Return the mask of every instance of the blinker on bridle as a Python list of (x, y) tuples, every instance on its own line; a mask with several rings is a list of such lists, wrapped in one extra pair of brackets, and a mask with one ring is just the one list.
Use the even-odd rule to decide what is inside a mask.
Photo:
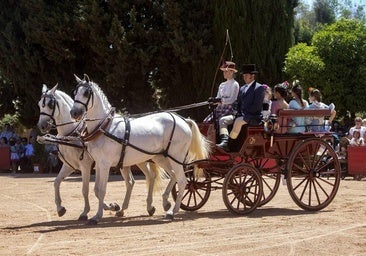
[(40, 115), (44, 115), (50, 117), (55, 125), (56, 125), (56, 121), (55, 121), (54, 117), (56, 106), (56, 105), (58, 106), (56, 99), (53, 94), (47, 94), (47, 92), (46, 92), (42, 94), (41, 99), (43, 99), (42, 104), (42, 108), (45, 108), (46, 104), (46, 99), (49, 98), (49, 101), (47, 103), (47, 107), (51, 109), (52, 111), (52, 113), (50, 114), (44, 112), (40, 112)]
[(85, 82), (83, 81), (79, 83), (73, 92), (74, 96), (74, 98), (77, 94), (78, 89), (81, 87), (86, 87), (86, 89), (84, 93), (83, 94), (84, 97), (87, 97), (87, 100), (85, 104), (84, 102), (74, 99), (74, 100), (75, 103), (78, 103), (84, 106), (87, 113), (88, 109), (88, 106), (91, 99), (92, 99), (92, 106), (93, 104), (94, 99), (93, 96), (93, 92), (90, 83), (85, 81)]

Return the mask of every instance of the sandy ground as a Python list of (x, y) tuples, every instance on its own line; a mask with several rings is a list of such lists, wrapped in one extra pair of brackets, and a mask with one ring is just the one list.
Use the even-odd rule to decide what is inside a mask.
[[(95, 226), (89, 226), (77, 219), (83, 207), (80, 177), (76, 175), (68, 178), (61, 186), (63, 204), (68, 211), (62, 218), (58, 217), (54, 203), (53, 184), (54, 176), (42, 174), (35, 175), (31, 174), (0, 174), (0, 201), (2, 206), (0, 210), (0, 255), (157, 255), (295, 255), (366, 255), (366, 180), (356, 181), (352, 179), (342, 180), (339, 191), (333, 202), (324, 210), (317, 212), (307, 212), (297, 207), (291, 199), (285, 186), (281, 186), (277, 194), (272, 201), (247, 216), (236, 216), (229, 212), (225, 207), (220, 190), (213, 191), (206, 205), (196, 212), (180, 211), (173, 222), (164, 221), (160, 195), (154, 195), (154, 204), (158, 210), (152, 218), (147, 215), (145, 202), (146, 190), (144, 179), (136, 177), (137, 181), (133, 193), (130, 206), (125, 217), (121, 218), (115, 217), (113, 212), (105, 212), (102, 222)], [(106, 200), (121, 203), (125, 187), (118, 175), (112, 175), (108, 187)], [(96, 213), (97, 200), (92, 192), (90, 196), (91, 208), (90, 218)], [(92, 180), (90, 187), (92, 191), (94, 183)]]

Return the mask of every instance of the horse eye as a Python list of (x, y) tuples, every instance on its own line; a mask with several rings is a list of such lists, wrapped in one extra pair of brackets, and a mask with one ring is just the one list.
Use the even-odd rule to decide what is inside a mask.
[(49, 108), (52, 109), (54, 108), (54, 100), (52, 99), (50, 99), (47, 105), (48, 105)]
[(90, 88), (87, 88), (84, 93), (84, 95), (83, 93), (84, 97), (89, 97), (89, 96), (91, 92)]

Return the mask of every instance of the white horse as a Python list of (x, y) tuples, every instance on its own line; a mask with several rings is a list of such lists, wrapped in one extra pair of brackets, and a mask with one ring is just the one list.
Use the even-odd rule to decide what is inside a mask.
[[(103, 135), (96, 136), (88, 142), (88, 149), (95, 160), (96, 176), (95, 191), (99, 200), (99, 205), (97, 213), (92, 219), (96, 223), (103, 217), (103, 200), (105, 195), (109, 168), (116, 165), (129, 166), (141, 162), (151, 160), (155, 162), (169, 174), (170, 181), (163, 195), (163, 204), (166, 211), (166, 218), (172, 219), (179, 210), (186, 183), (186, 178), (184, 170), (184, 165), (200, 159), (207, 159), (209, 152), (210, 144), (201, 134), (196, 123), (192, 120), (183, 118), (173, 113), (164, 112), (145, 116), (131, 120), (113, 116), (113, 110), (105, 95), (97, 84), (89, 80), (88, 76), (84, 75), (83, 81), (75, 75), (78, 84), (74, 93), (74, 104), (70, 112), (73, 118), (79, 120), (87, 115), (86, 121), (89, 130)], [(178, 193), (174, 207), (171, 210), (168, 200), (169, 195), (176, 182), (178, 186)]]
[[(71, 118), (70, 111), (73, 104), (72, 98), (62, 91), (57, 90), (57, 85), (49, 90), (45, 84), (42, 89), (42, 95), (38, 104), (40, 111), (38, 126), (42, 133), (48, 133), (53, 127), (57, 127), (58, 136), (62, 142), (62, 137), (67, 136), (76, 136), (80, 128), (80, 123), (76, 122)], [(82, 192), (84, 199), (84, 209), (78, 220), (87, 220), (87, 214), (90, 210), (89, 199), (88, 200), (89, 188), (90, 174), (94, 164), (94, 160), (82, 147), (82, 143), (77, 141), (63, 144), (59, 144), (59, 156), (63, 163), (62, 167), (54, 182), (55, 194), (55, 201), (57, 208), (58, 215), (61, 217), (65, 214), (66, 210), (61, 204), (60, 187), (61, 182), (73, 172), (79, 170), (82, 176)], [(152, 163), (150, 170), (146, 164), (136, 164), (142, 170), (146, 177), (148, 187), (147, 210), (150, 216), (155, 212), (155, 208), (152, 203), (153, 190), (161, 188), (163, 184), (162, 179), (166, 173)], [(133, 186), (135, 182), (129, 167), (121, 169), (121, 172), (126, 184), (126, 194), (121, 211), (118, 204), (109, 204), (103, 203), (103, 209), (108, 210), (119, 210), (117, 215), (122, 215), (128, 206)]]

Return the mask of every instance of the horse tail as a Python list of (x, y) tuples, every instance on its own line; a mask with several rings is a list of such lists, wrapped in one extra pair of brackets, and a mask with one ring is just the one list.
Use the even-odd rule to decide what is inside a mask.
[(154, 174), (154, 185), (153, 189), (154, 193), (159, 192), (161, 192), (166, 186), (164, 183), (164, 178), (165, 180), (168, 176), (164, 169), (160, 167), (155, 163), (153, 162), (148, 162), (150, 169)]
[[(190, 126), (192, 133), (192, 139), (188, 154), (188, 161), (191, 162), (197, 160), (207, 159), (209, 157), (210, 151), (210, 143), (208, 139), (204, 136), (202, 135), (196, 122), (191, 119), (186, 119), (186, 121)], [(195, 175), (201, 177), (203, 176), (203, 170), (195, 166), (194, 169)]]

